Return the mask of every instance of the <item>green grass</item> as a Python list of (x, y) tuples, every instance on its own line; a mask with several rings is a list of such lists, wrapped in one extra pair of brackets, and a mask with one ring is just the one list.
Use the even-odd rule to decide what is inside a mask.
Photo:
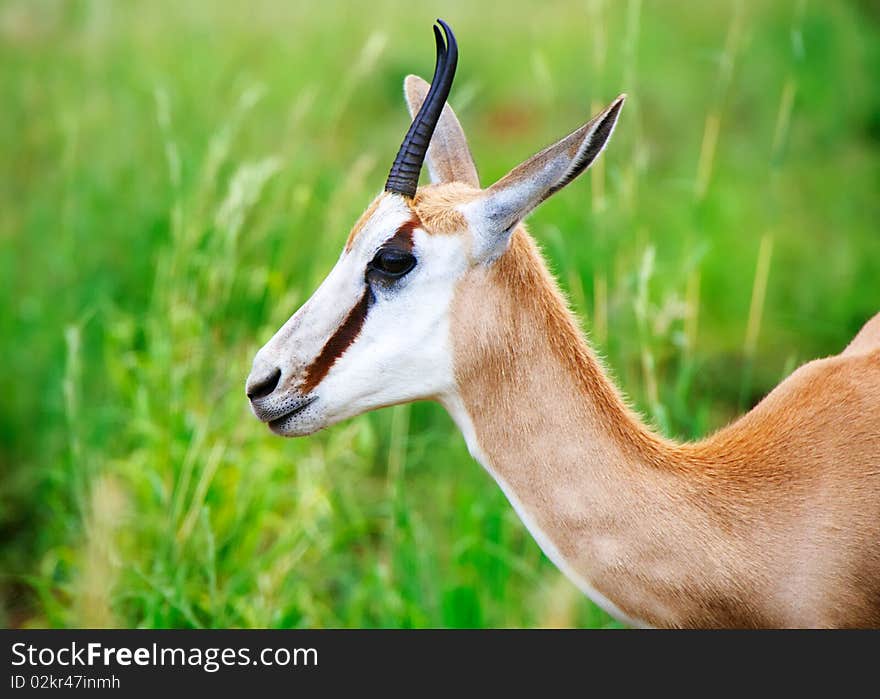
[[(334, 262), (350, 226), (380, 187), (407, 124), (400, 83), (408, 71), (428, 77), (434, 63), (430, 29), (437, 7), (387, 2), (120, 3), (11, 0), (0, 4), (0, 248), (2, 367), (0, 374), (0, 617), (11, 626), (600, 626), (612, 624), (546, 561), (490, 478), (471, 460), (449, 417), (435, 404), (419, 404), (372, 413), (303, 440), (276, 439), (250, 415), (242, 389), (253, 354), (313, 290)], [(443, 2), (442, 15), (456, 29), (462, 57), (453, 97), (486, 184), (579, 124), (621, 91), (631, 96), (600, 167), (548, 202), (531, 219), (531, 227), (621, 387), (660, 430), (685, 439), (704, 435), (752, 404), (802, 360), (839, 351), (880, 305), (880, 157), (880, 16), (869, 2), (515, 2)]]

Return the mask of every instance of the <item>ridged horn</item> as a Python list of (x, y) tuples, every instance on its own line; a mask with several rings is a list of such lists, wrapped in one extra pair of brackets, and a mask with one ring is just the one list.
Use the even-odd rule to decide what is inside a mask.
[(437, 19), (438, 24), (442, 27), (446, 39), (445, 43), (437, 25), (433, 26), (437, 50), (435, 70), (429, 91), (418, 113), (414, 119), (403, 141), (389, 173), (384, 190), (412, 198), (416, 194), (420, 174), (430, 141), (450, 91), (458, 62), (458, 48), (453, 32), (443, 20)]

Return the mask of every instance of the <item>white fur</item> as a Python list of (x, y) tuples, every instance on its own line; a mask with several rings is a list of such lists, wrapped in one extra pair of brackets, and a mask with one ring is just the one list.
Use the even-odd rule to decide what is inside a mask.
[(466, 258), (462, 239), (457, 236), (431, 236), (418, 229), (414, 232), (415, 252), (419, 261), (416, 268), (406, 277), (390, 299), (380, 299), (370, 310), (365, 324), (358, 338), (336, 363), (316, 391), (327, 404), (327, 419), (335, 422), (381, 406), (435, 397), (449, 391), (454, 384), (449, 324), (449, 311), (455, 283), (464, 270)]
[[(374, 286), (375, 297), (359, 335), (331, 367), (328, 373), (309, 395), (315, 401), (287, 421), (273, 425), (273, 430), (286, 436), (306, 435), (342, 420), (379, 407), (435, 397), (452, 390), (454, 383), (448, 314), (454, 287), (468, 264), (464, 236), (432, 236), (417, 228), (412, 235), (417, 266), (391, 287)], [(400, 197), (385, 195), (349, 251), (344, 251), (336, 265), (315, 293), (256, 355), (252, 375), (256, 379), (279, 367), (283, 373), (278, 387), (271, 395), (253, 402), (254, 413), (268, 422), (303, 401), (297, 390), (305, 371), (365, 292), (365, 269), (377, 251), (412, 215)]]

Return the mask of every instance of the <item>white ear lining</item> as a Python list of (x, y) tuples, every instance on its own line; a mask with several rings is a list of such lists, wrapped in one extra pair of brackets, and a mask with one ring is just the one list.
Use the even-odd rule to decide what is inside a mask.
[(588, 123), (526, 161), (485, 191), (481, 197), (462, 208), (475, 234), (474, 255), (479, 259), (494, 259), (506, 249), (506, 241), (516, 224), (525, 218), (537, 205), (572, 181), (589, 167), (602, 152), (613, 132), (625, 96), (621, 96)]
[(588, 131), (571, 164), (565, 174), (557, 183), (552, 186), (544, 198), (549, 196), (565, 186), (591, 165), (606, 147), (616, 127), (617, 119), (625, 97), (621, 95), (598, 117), (594, 121), (593, 127)]
[(544, 198), (546, 198), (564, 187), (580, 174), (603, 149), (604, 144), (599, 147), (597, 152), (591, 156), (589, 151), (593, 140), (595, 129), (589, 132), (569, 167), (561, 178), (549, 188)]

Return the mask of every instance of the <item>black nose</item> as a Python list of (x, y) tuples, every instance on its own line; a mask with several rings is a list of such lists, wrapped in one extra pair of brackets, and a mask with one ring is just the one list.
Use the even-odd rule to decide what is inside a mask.
[(281, 376), (281, 370), (277, 367), (268, 375), (249, 384), (246, 388), (246, 394), (251, 401), (264, 397), (272, 393), (277, 386)]

